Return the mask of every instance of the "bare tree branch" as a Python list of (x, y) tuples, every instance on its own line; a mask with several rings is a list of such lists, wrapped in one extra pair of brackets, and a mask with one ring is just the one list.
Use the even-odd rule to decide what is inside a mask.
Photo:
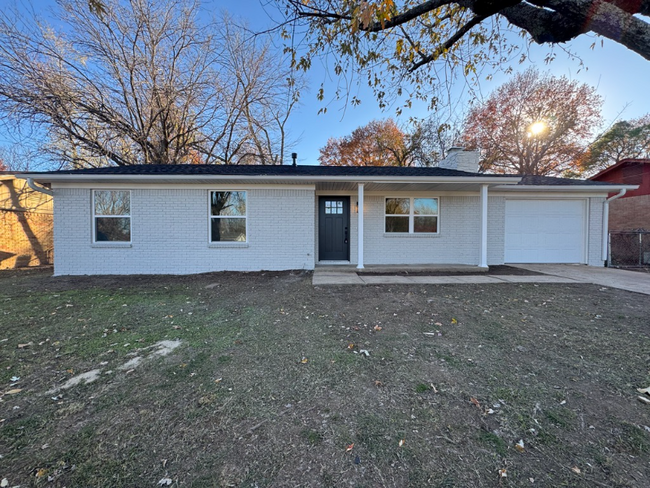
[(253, 127), (265, 126), (269, 140), (282, 147), (285, 130), (275, 130), (268, 122), (269, 113), (286, 120), (295, 104), (285, 104), (286, 97), (297, 100), (298, 95), (288, 67), (262, 38), (249, 42), (228, 16), (217, 21), (199, 20), (199, 3), (194, 0), (103, 0), (94, 2), (89, 9), (88, 0), (59, 0), (58, 30), (15, 12), (0, 12), (0, 108), (9, 123), (22, 124), (28, 122), (43, 128), (48, 137), (47, 148), (52, 158), (74, 167), (149, 163), (216, 163), (253, 162), (242, 154), (257, 153), (256, 163), (281, 162), (281, 157), (269, 156), (270, 145), (254, 147)]

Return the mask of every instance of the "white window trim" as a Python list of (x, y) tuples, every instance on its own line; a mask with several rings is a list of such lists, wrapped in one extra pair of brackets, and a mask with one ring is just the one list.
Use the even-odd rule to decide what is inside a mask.
[[(133, 237), (132, 213), (121, 215), (103, 215), (95, 213), (95, 193), (99, 191), (115, 191), (128, 192), (129, 196), (129, 208), (131, 211), (132, 199), (132, 191), (123, 189), (108, 189), (96, 188), (91, 191), (92, 223), (92, 244), (98, 247), (123, 247), (132, 245)], [(129, 218), (129, 234), (130, 238), (129, 241), (96, 241), (96, 219), (99, 218)]]
[[(413, 197), (397, 196), (385, 196), (383, 202), (384, 202), (383, 209), (384, 216), (383, 219), (383, 232), (385, 236), (435, 236), (440, 234), (440, 198), (432, 196), (417, 196)], [(414, 199), (426, 199), (433, 199), (437, 201), (437, 206), (438, 210), (437, 214), (419, 214), (418, 217), (437, 217), (437, 232), (414, 232), (414, 217), (416, 216), (414, 212)], [(386, 232), (386, 218), (389, 217), (409, 217), (409, 232)], [(386, 201), (389, 199), (409, 199), (409, 214), (386, 214)]]
[[(248, 195), (248, 190), (236, 189), (212, 189), (207, 192), (208, 216), (208, 243), (209, 247), (247, 247), (249, 240), (248, 215), (249, 204)], [(240, 216), (213, 216), (211, 213), (211, 192), (240, 192), (245, 194), (246, 204), (246, 211), (244, 215)], [(233, 218), (245, 218), (245, 223), (246, 241), (211, 241), (212, 231), (212, 218), (226, 219)]]

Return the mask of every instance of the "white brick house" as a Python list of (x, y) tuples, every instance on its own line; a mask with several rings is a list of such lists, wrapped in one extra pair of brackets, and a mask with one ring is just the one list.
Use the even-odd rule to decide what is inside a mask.
[(481, 174), (453, 168), (470, 169), (466, 153), (438, 168), (282, 166), (152, 165), (22, 174), (33, 185), (48, 185), (54, 195), (54, 266), (56, 275), (110, 274), (184, 274), (228, 270), (236, 271), (312, 269), (320, 263), (351, 263), (360, 268), (369, 265), (404, 264), (463, 264), (481, 266), (528, 262), (564, 262), (603, 266), (606, 245), (604, 221), (608, 194), (635, 187), (577, 180)]

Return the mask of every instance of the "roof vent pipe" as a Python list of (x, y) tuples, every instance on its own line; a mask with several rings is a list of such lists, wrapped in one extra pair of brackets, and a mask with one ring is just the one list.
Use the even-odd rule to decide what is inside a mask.
[(297, 153), (293, 152), (291, 155), (293, 162), (294, 163), (292, 163), (294, 167), (295, 167), (297, 163), (296, 164), (297, 157)]

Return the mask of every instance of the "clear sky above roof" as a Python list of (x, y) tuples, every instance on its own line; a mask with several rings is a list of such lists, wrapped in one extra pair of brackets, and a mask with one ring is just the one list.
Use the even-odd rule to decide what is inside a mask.
[[(578, 61), (572, 60), (560, 49), (556, 49), (557, 59), (548, 65), (543, 62), (550, 48), (543, 46), (532, 46), (528, 62), (512, 65), (515, 70), (523, 70), (532, 64), (557, 76), (563, 75), (596, 87), (599, 94), (604, 97), (603, 116), (606, 127), (616, 119), (629, 119), (638, 117), (650, 112), (650, 97), (648, 87), (650, 76), (650, 62), (621, 46), (607, 40), (601, 45), (600, 38), (583, 36), (567, 46), (585, 62), (583, 68)], [(335, 75), (328, 72), (326, 66), (316, 63), (307, 76), (309, 88), (303, 95), (300, 106), (294, 111), (289, 124), (289, 134), (298, 141), (293, 150), (298, 153), (298, 164), (318, 164), (319, 148), (323, 147), (329, 137), (338, 137), (346, 135), (359, 126), (364, 125), (372, 120), (395, 116), (395, 107), (380, 111), (369, 89), (361, 83), (351, 86), (363, 101), (358, 107), (346, 106), (344, 101), (333, 100), (327, 103), (327, 113), (317, 114), (324, 104), (316, 99), (316, 93), (322, 82), (325, 86), (326, 92), (332, 94), (337, 83)], [(273, 18), (280, 19), (272, 0), (202, 0), (202, 8), (207, 16), (222, 10), (227, 11), (237, 19), (247, 22), (251, 30), (263, 30), (273, 25)], [(464, 80), (460, 80), (448, 89), (456, 111), (462, 112), (469, 102), (476, 94), (469, 91)], [(18, 0), (19, 4), (31, 6), (46, 19), (48, 10), (55, 6), (55, 0)], [(502, 73), (496, 73), (491, 81), (481, 81), (480, 92), (484, 97), (510, 77)], [(409, 117), (427, 117), (427, 106), (415, 104), (396, 121), (404, 124)], [(589, 49), (595, 41), (597, 47)], [(5, 138), (0, 133), (0, 142)]]

